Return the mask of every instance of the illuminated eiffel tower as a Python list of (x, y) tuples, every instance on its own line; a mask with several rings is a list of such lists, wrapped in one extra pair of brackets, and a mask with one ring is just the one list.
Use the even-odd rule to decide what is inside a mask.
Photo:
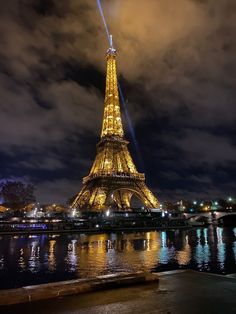
[(97, 154), (90, 172), (88, 176), (83, 178), (83, 185), (81, 190), (75, 199), (72, 205), (75, 208), (94, 211), (101, 211), (114, 206), (119, 209), (130, 209), (130, 204), (132, 196), (136, 196), (143, 204), (148, 209), (159, 207), (159, 203), (155, 197), (145, 184), (145, 175), (142, 173), (138, 173), (127, 147), (128, 143), (124, 138), (124, 133), (121, 118), (117, 79), (116, 66), (116, 51), (113, 47), (112, 36), (110, 36), (110, 46), (106, 53), (107, 59), (106, 88), (105, 93), (105, 104), (101, 138), (97, 146)]

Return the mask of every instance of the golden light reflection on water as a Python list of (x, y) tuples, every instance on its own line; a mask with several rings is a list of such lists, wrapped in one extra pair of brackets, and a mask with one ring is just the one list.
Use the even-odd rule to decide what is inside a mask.
[(188, 242), (188, 235), (186, 235), (184, 239), (184, 246), (182, 250), (178, 251), (177, 250), (176, 256), (177, 262), (178, 260), (179, 265), (187, 265), (189, 262), (191, 258), (191, 248)]
[(50, 240), (49, 242), (49, 246), (48, 263), (48, 267), (49, 271), (54, 271), (56, 268), (56, 263), (55, 250), (56, 240)]
[(106, 269), (107, 258), (107, 254), (106, 242), (108, 239), (108, 235), (106, 234), (101, 234), (99, 235), (90, 235), (86, 237), (82, 240), (81, 244), (77, 246), (77, 253), (79, 256), (79, 269), (81, 273), (82, 269), (85, 273), (85, 276), (94, 276), (98, 274), (103, 270)]
[(78, 240), (71, 240), (67, 246), (67, 255), (65, 259), (66, 262), (71, 271), (77, 270), (82, 276), (94, 276), (101, 273), (116, 271), (125, 271), (138, 268), (147, 269), (154, 267), (157, 261), (157, 251), (161, 244), (159, 232), (149, 232), (147, 233), (125, 234), (112, 234), (110, 235), (106, 234), (82, 236)]
[(236, 228), (229, 231), (223, 228), (200, 228), (187, 231), (164, 231), (89, 235), (81, 234), (53, 235), (5, 237), (0, 238), (0, 274), (4, 274), (11, 267), (11, 272), (29, 272), (37, 274), (39, 272), (46, 276), (47, 273), (54, 274), (61, 273), (66, 280), (66, 275), (69, 273), (76, 277), (91, 277), (102, 274), (125, 271), (148, 271), (152, 269), (164, 269), (170, 265), (174, 265), (174, 268), (183, 267), (193, 265), (200, 270), (208, 270), (212, 263), (215, 263), (216, 267), (223, 271), (227, 265), (227, 254), (231, 254), (230, 257), (235, 263), (236, 255)]
[(142, 263), (144, 270), (147, 270), (153, 268), (157, 263), (157, 252), (159, 251), (161, 244), (160, 234), (156, 232), (148, 232), (143, 235), (145, 236), (143, 242), (143, 249), (140, 253), (139, 258), (140, 256), (140, 262)]

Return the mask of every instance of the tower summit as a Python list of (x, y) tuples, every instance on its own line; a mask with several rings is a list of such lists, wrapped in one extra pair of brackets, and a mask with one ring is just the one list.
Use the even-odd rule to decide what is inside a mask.
[(122, 123), (118, 89), (116, 66), (116, 57), (117, 53), (113, 46), (112, 36), (110, 34), (110, 46), (107, 51), (106, 56), (107, 61), (106, 82), (103, 122), (100, 141), (97, 145), (97, 153), (89, 175), (83, 179), (83, 185), (81, 190), (74, 200), (72, 206), (83, 210), (102, 211), (110, 207), (121, 209), (130, 209), (130, 204), (132, 196), (136, 196), (148, 209), (159, 207), (158, 201), (145, 184), (145, 178), (144, 174), (138, 172), (132, 159), (127, 147), (128, 143), (124, 138), (124, 132)]
[(107, 52), (107, 68), (106, 79), (105, 100), (104, 113), (102, 129), (101, 138), (108, 136), (117, 136), (123, 139), (124, 133), (121, 118), (119, 99), (116, 68), (116, 51), (113, 46), (112, 35), (110, 35), (110, 46)]

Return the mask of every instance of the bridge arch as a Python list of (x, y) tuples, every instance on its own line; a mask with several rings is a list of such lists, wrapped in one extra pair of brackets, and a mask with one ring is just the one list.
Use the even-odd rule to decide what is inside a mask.
[[(235, 222), (234, 222), (236, 218), (236, 212), (230, 212), (212, 211), (214, 212), (198, 213), (186, 213), (184, 214), (186, 219), (189, 221), (201, 221), (211, 223), (221, 224), (223, 225), (224, 223), (227, 224), (235, 225), (236, 226)], [(226, 217), (230, 217), (231, 218), (226, 218)]]
[(236, 214), (234, 213), (230, 213), (232, 214), (228, 213), (230, 214), (220, 216), (217, 218), (216, 219), (216, 220), (218, 224), (218, 225), (229, 226), (235, 226), (236, 228)]

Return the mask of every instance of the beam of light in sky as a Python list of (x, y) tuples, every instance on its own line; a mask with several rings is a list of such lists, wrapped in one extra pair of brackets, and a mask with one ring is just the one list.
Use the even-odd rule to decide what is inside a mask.
[(141, 167), (144, 168), (143, 160), (141, 154), (138, 143), (136, 137), (135, 131), (130, 117), (126, 103), (124, 97), (123, 91), (122, 91), (120, 83), (118, 81), (118, 85), (120, 96), (121, 102), (123, 106), (126, 118), (128, 125), (129, 131), (132, 137), (132, 138), (138, 159), (139, 162)]
[(97, 3), (98, 9), (100, 13), (105, 29), (108, 40), (109, 43), (110, 41), (110, 35), (107, 24), (105, 18), (102, 7), (100, 0), (97, 0)]
[[(139, 148), (135, 133), (131, 120), (129, 115), (128, 110), (121, 87), (119, 81), (118, 82), (118, 86), (121, 100), (125, 113), (126, 118), (128, 125), (129, 131), (132, 137), (132, 138), (136, 152), (137, 155), (139, 160), (140, 165), (143, 169), (143, 162)], [(100, 0), (97, 0), (97, 4), (99, 12), (103, 22), (105, 29), (109, 45), (110, 45), (110, 34), (106, 21), (105, 17)]]

